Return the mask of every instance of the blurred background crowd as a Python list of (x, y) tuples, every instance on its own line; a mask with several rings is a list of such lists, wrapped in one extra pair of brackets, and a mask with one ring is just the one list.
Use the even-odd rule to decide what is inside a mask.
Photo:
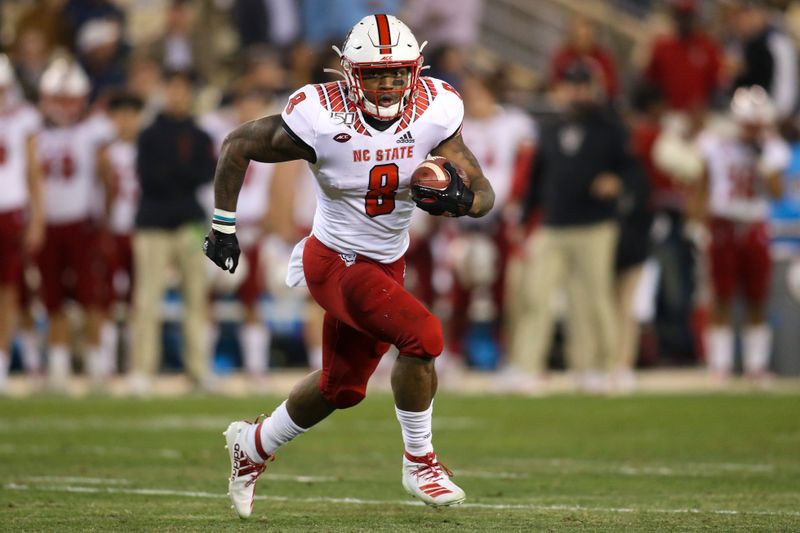
[(321, 365), (321, 312), (302, 290), (284, 286), (291, 246), (309, 231), (315, 204), (314, 177), (304, 163), (251, 164), (236, 213), (245, 260), (234, 277), (217, 269), (201, 253), (202, 237), (209, 227), (215, 159), (226, 134), (242, 122), (280, 111), (295, 88), (336, 79), (322, 69), (339, 67), (332, 49), (361, 17), (382, 11), (400, 16), (423, 42), (428, 73), (458, 88), (465, 104), (464, 137), (498, 194), (494, 212), (482, 219), (452, 220), (415, 213), (405, 284), (444, 321), (447, 341), (441, 367), (445, 375), (466, 367), (495, 371), (498, 390), (534, 393), (552, 370), (570, 368), (580, 391), (633, 391), (636, 367), (706, 366), (719, 383), (740, 372), (755, 380), (800, 373), (800, 151), (797, 47), (800, 37), (800, 1), (580, 0), (13, 0), (0, 3), (0, 237), (0, 391), (6, 387), (7, 372), (27, 374), (54, 390), (64, 389), (71, 375), (84, 374), (99, 388), (116, 374), (126, 374), (131, 391), (146, 394), (159, 371), (185, 372), (199, 389), (215, 390), (217, 376), (240, 370), (256, 384), (274, 368)]

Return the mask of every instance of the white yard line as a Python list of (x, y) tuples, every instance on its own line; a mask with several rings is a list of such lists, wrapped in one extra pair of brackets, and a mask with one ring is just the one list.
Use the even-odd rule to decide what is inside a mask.
[(65, 483), (76, 483), (94, 485), (126, 485), (130, 484), (130, 480), (119, 478), (101, 478), (91, 477), (69, 476), (29, 476), (25, 480), (36, 482)]
[[(458, 507), (465, 508), (500, 510), (523, 510), (545, 512), (623, 513), (693, 514), (779, 516), (800, 517), (800, 512), (773, 510), (760, 510), (746, 511), (723, 509), (678, 508), (674, 509), (638, 507), (588, 507), (576, 505), (507, 504), (465, 503)], [(140, 489), (108, 487), (50, 486), (33, 486), (11, 483), (3, 486), (4, 490), (17, 491), (36, 490), (50, 492), (85, 493), (99, 493), (156, 496), (171, 496), (191, 498), (220, 499), (228, 499), (225, 494), (197, 491), (182, 491), (167, 489), (145, 488)], [(423, 506), (421, 502), (414, 500), (371, 500), (356, 498), (344, 498), (312, 497), (304, 498), (270, 495), (257, 495), (255, 500), (275, 501), (291, 503), (330, 503), (354, 505), (384, 505)]]

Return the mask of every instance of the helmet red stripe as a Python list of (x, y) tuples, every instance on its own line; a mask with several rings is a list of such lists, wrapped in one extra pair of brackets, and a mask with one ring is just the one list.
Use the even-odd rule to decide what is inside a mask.
[[(379, 45), (391, 45), (390, 29), (388, 19), (384, 13), (375, 15), (378, 27)], [(391, 48), (380, 48), (380, 54), (391, 54)]]

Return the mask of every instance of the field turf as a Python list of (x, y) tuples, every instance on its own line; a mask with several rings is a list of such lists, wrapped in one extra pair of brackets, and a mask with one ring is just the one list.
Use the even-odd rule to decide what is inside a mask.
[(400, 487), (401, 442), (390, 396), (376, 393), (354, 410), (338, 413), (282, 450), (260, 482), (254, 516), (241, 522), (231, 510), (225, 492), (229, 466), (221, 433), (230, 420), (273, 408), (278, 398), (231, 399), (202, 396), (149, 400), (45, 397), (0, 400), (0, 531), (126, 531), (320, 531), (800, 531), (800, 395), (648, 395), (603, 399), (565, 395), (540, 399), (464, 396), (442, 393), (435, 404), (435, 441), (441, 459), (456, 472), (456, 480), (468, 492), (467, 504), (449, 509), (431, 509), (415, 503)]

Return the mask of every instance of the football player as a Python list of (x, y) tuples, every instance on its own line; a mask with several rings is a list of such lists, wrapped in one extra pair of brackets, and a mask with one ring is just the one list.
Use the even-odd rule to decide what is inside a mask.
[(458, 232), (454, 245), (462, 260), (455, 259), (452, 313), (449, 344), (452, 353), (463, 353), (462, 342), (470, 320), (480, 320), (500, 325), (504, 306), (506, 269), (512, 244), (512, 229), (519, 216), (519, 200), (532, 160), (535, 138), (535, 126), (531, 118), (520, 110), (498, 104), (498, 72), (471, 70), (463, 79), (465, 115), (463, 136), (483, 165), (485, 174), (491, 177), (496, 208), (491, 215), (477, 220), (469, 219), (459, 221)]
[[(393, 368), (391, 381), (405, 448), (402, 463), (402, 485), (410, 493), (433, 507), (462, 503), (465, 492), (450, 480), (450, 471), (440, 463), (432, 445), (432, 403), (437, 384), (434, 361), (444, 348), (440, 320), (403, 288), (404, 254), (409, 242), (408, 229), (415, 203), (432, 214), (477, 217), (487, 214), (495, 201), (492, 188), (461, 136), (463, 105), (457, 90), (440, 80), (420, 76), (423, 60), (420, 46), (407, 26), (393, 16), (380, 14), (363, 18), (351, 30), (340, 53), (344, 81), (302, 87), (293, 94), (282, 113), (247, 123), (227, 136), (216, 170), (214, 219), (205, 243), (206, 254), (223, 269), (235, 271), (240, 253), (235, 231), (237, 198), (250, 160), (270, 162), (300, 159), (310, 162), (317, 180), (317, 207), (311, 234), (295, 246), (287, 278), (289, 285), (306, 284), (313, 298), (326, 310), (323, 329), (323, 369), (313, 372), (295, 386), (288, 399), (261, 422), (234, 421), (225, 432), (232, 466), (229, 482), (230, 497), (240, 518), (251, 515), (256, 481), (280, 446), (300, 435), (338, 409), (353, 407), (365, 397), (367, 381), (391, 343), (400, 351)], [(451, 160), (449, 185), (442, 191), (410, 184), (411, 173), (431, 153)], [(459, 165), (472, 181), (469, 189), (452, 165)]]
[[(142, 126), (144, 101), (131, 93), (116, 93), (111, 96), (108, 103), (108, 114), (115, 131), (115, 139), (99, 152), (98, 169), (107, 193), (105, 198), (106, 222), (101, 241), (105, 258), (106, 292), (104, 302), (113, 313), (116, 304), (130, 305), (131, 298), (133, 262), (132, 238), (139, 197), (139, 180), (136, 170), (137, 147), (136, 141)], [(102, 326), (101, 337), (105, 359), (103, 373), (108, 375), (116, 371), (116, 356), (119, 334), (116, 324), (109, 320)]]
[(767, 94), (760, 86), (737, 89), (731, 103), (731, 117), (737, 129), (734, 136), (726, 136), (708, 131), (701, 134), (697, 141), (705, 161), (706, 172), (699, 194), (707, 212), (707, 227), (710, 234), (709, 255), (714, 304), (712, 325), (708, 333), (708, 366), (716, 378), (723, 380), (729, 376), (733, 367), (734, 335), (732, 327), (732, 300), (740, 293), (746, 302), (746, 324), (743, 336), (744, 371), (749, 377), (760, 378), (766, 376), (771, 348), (771, 331), (766, 319), (766, 302), (769, 287), (771, 264), (766, 221), (769, 214), (769, 197), (778, 198), (782, 191), (782, 174), (791, 159), (790, 148), (774, 131), (775, 109)]
[(5, 55), (0, 54), (0, 181), (3, 185), (3, 191), (0, 195), (0, 310), (0, 392), (5, 391), (10, 360), (10, 346), (17, 320), (19, 300), (18, 291), (22, 288), (24, 256), (35, 253), (41, 245), (44, 233), (41, 187), (41, 175), (36, 164), (36, 144), (34, 136), (42, 123), (37, 111), (29, 105), (16, 101), (12, 94), (15, 79), (11, 63)]
[(37, 136), (39, 162), (44, 176), (45, 240), (38, 260), (42, 283), (42, 295), (49, 319), (48, 378), (53, 389), (64, 389), (70, 373), (69, 328), (64, 307), (66, 297), (71, 293), (86, 313), (87, 343), (85, 365), (90, 376), (99, 382), (108, 372), (110, 366), (100, 344), (100, 332), (103, 316), (98, 304), (98, 288), (102, 287), (102, 268), (98, 268), (98, 256), (95, 252), (98, 178), (97, 163), (100, 148), (112, 139), (113, 129), (107, 121), (97, 116), (87, 116), (87, 98), (90, 88), (88, 77), (76, 63), (61, 58), (55, 60), (46, 70), (40, 82), (41, 104), (46, 126)]

